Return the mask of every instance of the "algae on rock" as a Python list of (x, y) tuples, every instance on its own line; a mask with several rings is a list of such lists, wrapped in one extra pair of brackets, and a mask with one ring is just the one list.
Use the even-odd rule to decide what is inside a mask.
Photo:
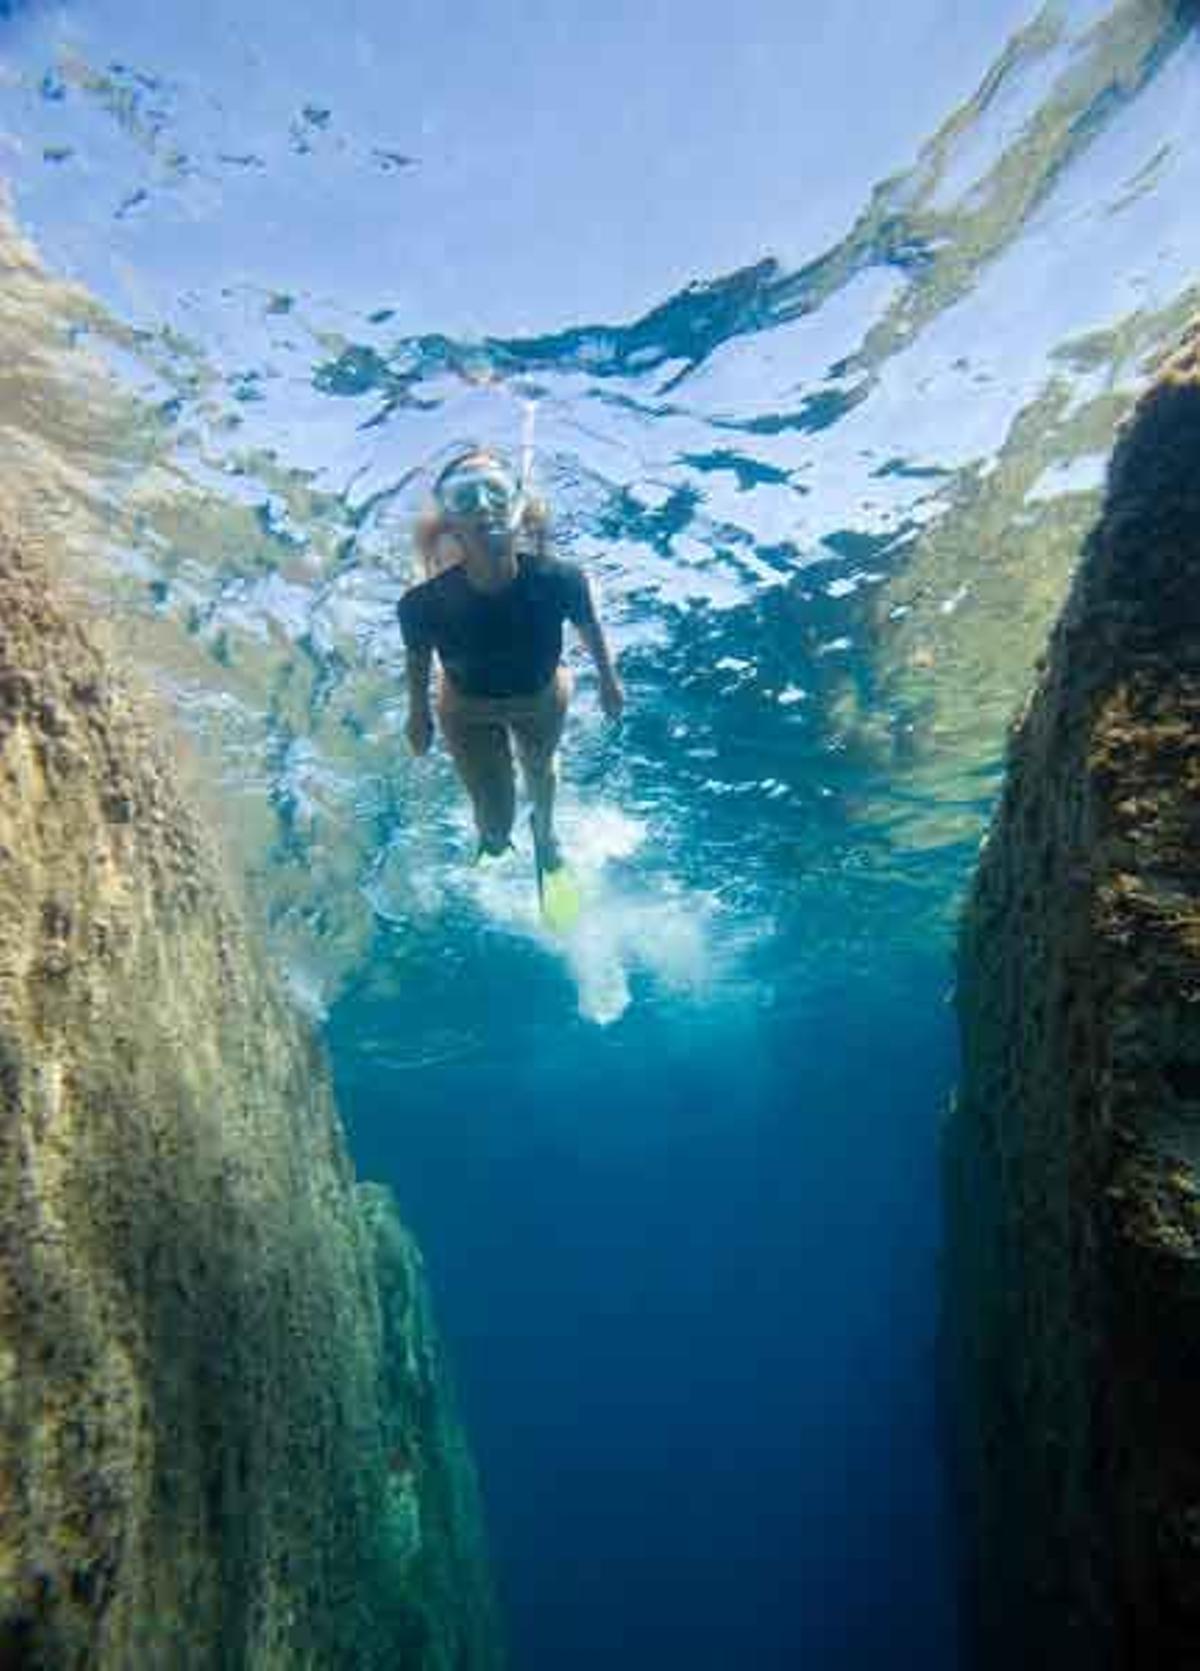
[[(396, 1422), (438, 1479), (461, 1478), (462, 1440), (440, 1401), (442, 1386), (417, 1287), (402, 1315), (377, 1281), (376, 1228), (364, 1225), (321, 1053), (269, 979), (204, 834), (176, 790), (173, 771), (123, 687), (34, 558), (0, 542), (0, 1663), (37, 1671), (243, 1671), (439, 1671), (446, 1665), (488, 1671), (502, 1663), (473, 1496), (461, 1491), (447, 1510), (419, 1505), (437, 1525), (438, 1557), (414, 1579), (411, 1549), (395, 1547)], [(406, 1352), (423, 1353), (409, 1384)], [(419, 1601), (423, 1630), (414, 1636), (410, 1615)]]
[(959, 954), (964, 1084), (945, 1137), (948, 1213), (946, 1336), (953, 1452), (964, 1521), (972, 1663), (1189, 1670), (1200, 1662), (1200, 1441), (1193, 1396), (1200, 1359), (1200, 333), (1196, 333), (1139, 403), (1111, 459), (1106, 499), (1034, 692), (1012, 735), (1005, 790), (968, 904)]

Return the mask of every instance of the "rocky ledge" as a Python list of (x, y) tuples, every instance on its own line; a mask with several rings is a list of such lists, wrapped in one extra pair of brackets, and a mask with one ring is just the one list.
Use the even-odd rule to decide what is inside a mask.
[(1190, 1670), (1200, 1663), (1200, 1259), (1200, 336), (1195, 334), (1140, 401), (1113, 454), (1102, 516), (1088, 543), (1033, 694), (1012, 735), (1005, 792), (978, 868), (960, 945), (961, 1092), (946, 1128), (948, 1404), (964, 1547), (970, 1665)]
[(279, 995), (162, 747), (37, 560), (0, 542), (0, 1668), (16, 1671), (492, 1671), (502, 1663), (470, 1464), (450, 1406), (415, 1253), (382, 1193), (356, 1189), (319, 1048)]

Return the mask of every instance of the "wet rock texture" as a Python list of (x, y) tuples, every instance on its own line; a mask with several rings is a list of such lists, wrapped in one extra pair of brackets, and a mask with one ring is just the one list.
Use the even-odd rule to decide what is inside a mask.
[(948, 1193), (947, 1308), (949, 1399), (965, 1548), (972, 1665), (1193, 1670), (1200, 1662), (1200, 873), (1200, 334), (1193, 337), (1138, 406), (1113, 455), (1104, 513), (1089, 542), (1033, 697), (1013, 733), (1005, 794), (979, 867), (961, 941), (962, 1092), (945, 1134)]
[[(414, 1252), (377, 1191), (363, 1208), (348, 1164), (322, 1058), (263, 971), (202, 832), (181, 801), (172, 772), (124, 691), (32, 559), (0, 542), (0, 1668), (4, 1671), (342, 1671), (489, 1671), (501, 1662), (467, 1458), (446, 1401)], [(379, 1246), (382, 1223), (405, 1253), (404, 1297)]]

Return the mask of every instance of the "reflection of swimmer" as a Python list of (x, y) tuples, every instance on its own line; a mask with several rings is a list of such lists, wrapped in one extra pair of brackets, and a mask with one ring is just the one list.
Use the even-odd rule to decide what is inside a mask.
[[(406, 649), (409, 708), (406, 734), (415, 755), (426, 754), (434, 736), (429, 677), (435, 651), (441, 668), (437, 712), (443, 736), (473, 806), (481, 854), (498, 854), (508, 849), (515, 816), (514, 741), (532, 808), (531, 822), (540, 872), (552, 872), (563, 865), (553, 828), (555, 760), (571, 691), (569, 672), (562, 666), (563, 620), (571, 620), (596, 665), (602, 709), (611, 720), (620, 716), (625, 702), (586, 577), (577, 566), (551, 559), (546, 550), (546, 509), (528, 498), (500, 457), (485, 449), (474, 449), (452, 460), (434, 482), (435, 509), (423, 519), (418, 536), (430, 577), (403, 595), (398, 612)], [(533, 550), (518, 549), (521, 534), (532, 537)]]

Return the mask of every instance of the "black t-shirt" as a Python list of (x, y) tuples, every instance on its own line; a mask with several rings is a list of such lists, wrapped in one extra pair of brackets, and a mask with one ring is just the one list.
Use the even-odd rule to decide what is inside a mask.
[(500, 697), (531, 695), (544, 688), (556, 670), (562, 657), (564, 618), (583, 626), (593, 618), (590, 596), (582, 571), (574, 565), (553, 560), (522, 564), (514, 580), (498, 592), (486, 593), (471, 585), (461, 564), (411, 588), (400, 600), (398, 614), (405, 644), (409, 651), (436, 651), (447, 674), (459, 690), (471, 696)]

